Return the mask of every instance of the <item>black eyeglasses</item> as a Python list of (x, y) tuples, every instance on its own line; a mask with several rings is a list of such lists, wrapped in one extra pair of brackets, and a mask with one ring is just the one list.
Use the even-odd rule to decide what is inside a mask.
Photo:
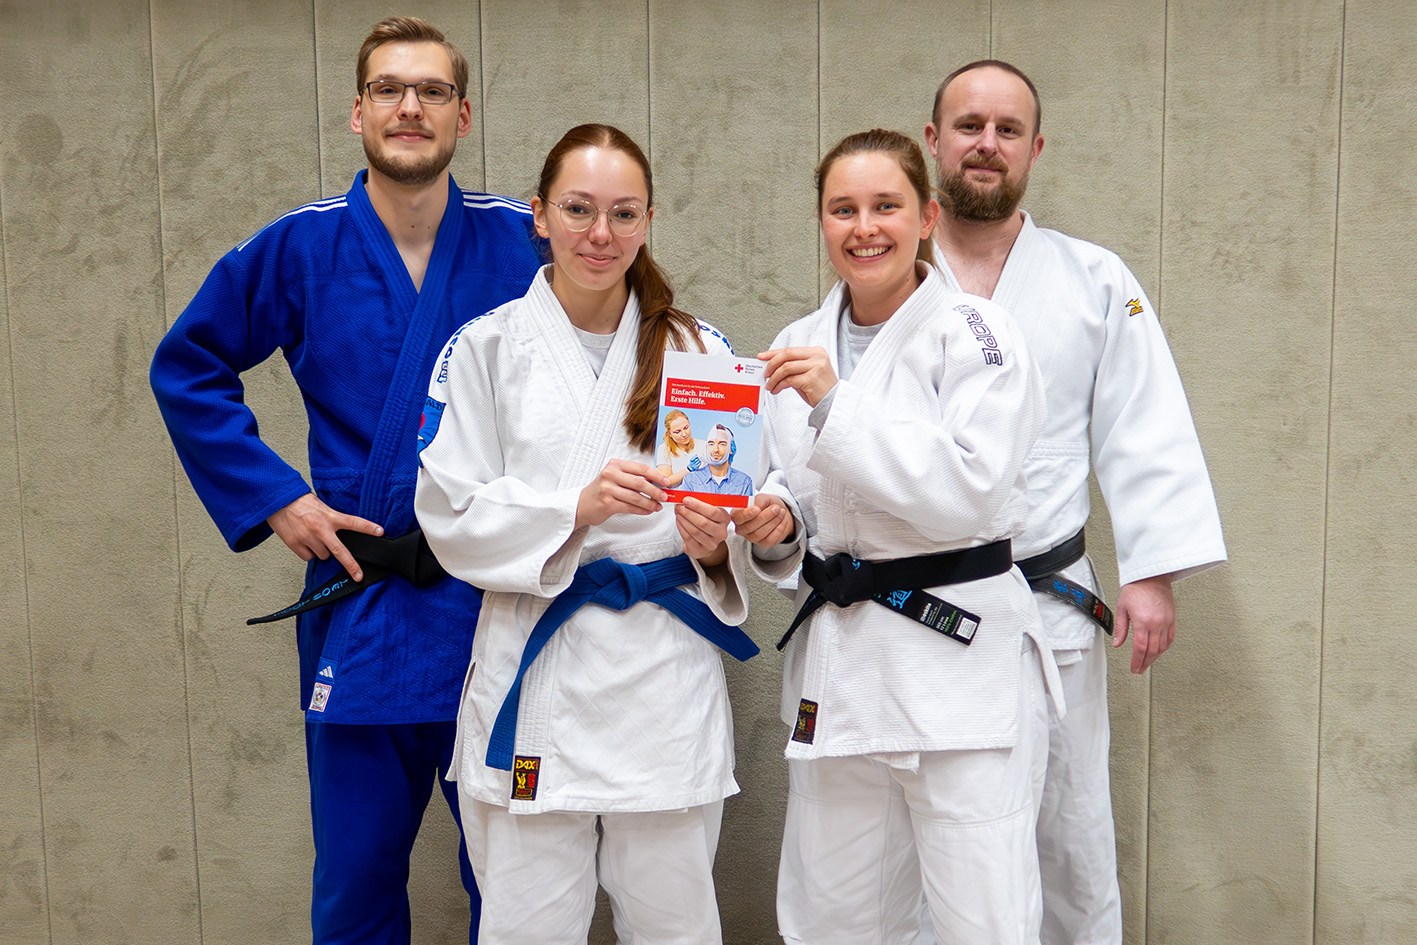
[(448, 83), (432, 81), (417, 83), (405, 83), (387, 80), (367, 82), (363, 88), (370, 100), (379, 104), (398, 104), (404, 99), (407, 89), (412, 88), (420, 102), (426, 105), (440, 105), (450, 103), (458, 94), (455, 87)]

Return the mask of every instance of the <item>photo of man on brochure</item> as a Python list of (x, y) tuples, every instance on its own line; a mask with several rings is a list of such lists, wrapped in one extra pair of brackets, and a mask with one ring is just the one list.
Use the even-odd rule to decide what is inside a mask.
[(705, 439), (708, 467), (691, 471), (684, 476), (680, 484), (681, 490), (689, 492), (728, 495), (752, 496), (754, 487), (752, 476), (731, 467), (736, 448), (732, 431), (722, 424), (716, 424)]

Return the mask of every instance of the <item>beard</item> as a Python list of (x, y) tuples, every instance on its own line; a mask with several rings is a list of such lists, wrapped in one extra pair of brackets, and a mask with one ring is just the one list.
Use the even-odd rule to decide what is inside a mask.
[(396, 183), (407, 186), (421, 186), (433, 182), (448, 167), (454, 152), (456, 139), (451, 137), (446, 145), (441, 145), (431, 154), (421, 157), (394, 158), (382, 146), (382, 141), (377, 138), (372, 145), (369, 136), (363, 136), (364, 151), (370, 167)]
[(1002, 171), (1005, 175), (996, 186), (986, 189), (967, 179), (962, 167), (950, 172), (941, 169), (939, 175), (939, 188), (944, 208), (951, 216), (973, 222), (994, 222), (1008, 218), (1016, 211), (1026, 190), (1029, 173), (1027, 168), (1018, 179), (1009, 179), (1005, 165), (997, 159), (987, 160), (975, 157), (971, 163)]

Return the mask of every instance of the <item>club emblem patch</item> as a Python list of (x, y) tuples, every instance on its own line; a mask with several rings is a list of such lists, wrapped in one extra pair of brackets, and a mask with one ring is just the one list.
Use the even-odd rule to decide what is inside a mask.
[(511, 800), (535, 801), (539, 782), (539, 771), (541, 759), (534, 756), (515, 756), (512, 778)]
[(426, 397), (420, 421), (417, 449), (420, 454), (427, 446), (431, 444), (438, 430), (446, 404), (431, 397)]
[(798, 715), (791, 740), (806, 744), (813, 744), (818, 708), (818, 703), (803, 699), (800, 703)]

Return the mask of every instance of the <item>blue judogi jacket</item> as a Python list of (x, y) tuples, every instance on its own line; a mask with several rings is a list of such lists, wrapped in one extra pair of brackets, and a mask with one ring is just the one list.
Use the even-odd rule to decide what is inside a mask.
[[(457, 326), (525, 293), (541, 261), (528, 206), (503, 197), (463, 192), (449, 179), (449, 198), (420, 292), (416, 290), (392, 240), (367, 198), (362, 170), (346, 195), (297, 207), (225, 255), (155, 351), (150, 381), (180, 460), (197, 494), (233, 551), (248, 550), (271, 536), (265, 518), (311, 490), (301, 476), (261, 440), (239, 376), (281, 348), (302, 394), (309, 421), (309, 460), (313, 491), (332, 508), (377, 522), (393, 537), (415, 526), (416, 440), (429, 376)], [(359, 594), (298, 617), (302, 706), (309, 707), (317, 681), (323, 689), (307, 715), (311, 721), (392, 724), (454, 719), (480, 603), (480, 591), (451, 577), (421, 591), (395, 575)], [(334, 558), (307, 566), (306, 589), (315, 588), (341, 570)], [(251, 601), (253, 614), (271, 601)]]

